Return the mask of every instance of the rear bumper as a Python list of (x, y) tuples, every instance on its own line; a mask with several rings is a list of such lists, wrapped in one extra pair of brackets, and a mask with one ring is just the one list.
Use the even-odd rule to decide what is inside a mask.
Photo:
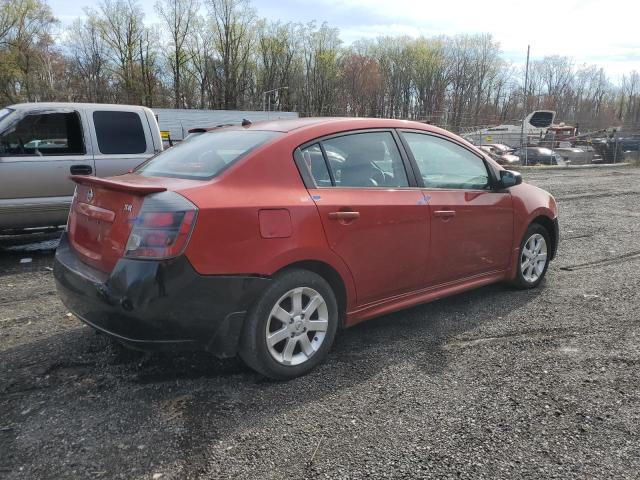
[(65, 232), (56, 252), (54, 274), (59, 295), (66, 306), (86, 324), (135, 348), (152, 349), (208, 350), (220, 357), (235, 356), (246, 311), (270, 282), (268, 278), (249, 276), (205, 276), (198, 274), (184, 256), (164, 261), (120, 259), (109, 275), (82, 263), (70, 245)]

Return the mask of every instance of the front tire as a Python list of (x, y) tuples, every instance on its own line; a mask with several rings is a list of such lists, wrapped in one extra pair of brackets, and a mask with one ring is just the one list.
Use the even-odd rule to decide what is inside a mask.
[(271, 284), (262, 294), (247, 315), (240, 343), (239, 355), (249, 367), (270, 378), (277, 380), (286, 380), (306, 374), (324, 360), (330, 349), (336, 334), (338, 323), (338, 311), (335, 295), (330, 286), (322, 277), (310, 271), (299, 269), (286, 270), (275, 276)]
[(535, 223), (530, 225), (523, 237), (520, 247), (518, 261), (516, 278), (513, 282), (514, 286), (521, 289), (528, 289), (537, 287), (544, 277), (548, 268), (550, 259), (549, 255), (551, 246), (549, 232), (541, 225)]

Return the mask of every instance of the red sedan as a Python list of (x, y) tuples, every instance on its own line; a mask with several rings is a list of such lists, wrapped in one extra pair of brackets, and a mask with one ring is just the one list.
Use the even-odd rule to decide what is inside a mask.
[(206, 349), (223, 358), (238, 354), (251, 367), (270, 378), (285, 379), (304, 374), (325, 358), (339, 329), (390, 312), (495, 282), (508, 281), (521, 289), (538, 286), (556, 252), (559, 237), (556, 202), (548, 192), (522, 182), (520, 174), (503, 169), (479, 149), (447, 131), (419, 123), (395, 120), (318, 118), (268, 122), (215, 129), (159, 154), (130, 174), (112, 178), (72, 177), (78, 183), (66, 231), (56, 255), (55, 276), (61, 299), (84, 323), (136, 348)]

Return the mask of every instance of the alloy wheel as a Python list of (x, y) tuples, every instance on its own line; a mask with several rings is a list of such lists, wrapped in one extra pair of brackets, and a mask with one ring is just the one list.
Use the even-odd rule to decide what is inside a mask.
[(322, 295), (312, 288), (300, 287), (291, 290), (284, 294), (272, 308), (266, 326), (266, 342), (269, 352), (275, 361), (284, 365), (298, 365), (305, 362), (316, 353), (324, 341), (329, 324), (327, 303)]
[(547, 261), (547, 244), (543, 235), (536, 233), (527, 239), (522, 249), (520, 267), (522, 276), (527, 283), (534, 283), (540, 278), (544, 271)]

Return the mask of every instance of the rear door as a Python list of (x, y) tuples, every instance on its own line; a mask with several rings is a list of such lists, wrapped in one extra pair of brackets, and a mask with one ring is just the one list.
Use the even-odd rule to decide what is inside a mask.
[(105, 177), (123, 174), (136, 167), (154, 154), (154, 145), (146, 117), (142, 109), (130, 111), (123, 110), (103, 109), (97, 108), (87, 113), (93, 126), (92, 135), (95, 156), (96, 176)]
[(462, 145), (440, 136), (413, 131), (405, 131), (401, 135), (421, 177), (425, 195), (430, 206), (431, 224), (431, 248), (429, 262), (428, 282), (435, 285), (463, 279), (477, 275), (506, 269), (509, 265), (513, 232), (513, 216), (512, 199), (509, 191), (496, 191), (491, 189), (491, 177), (484, 160), (474, 152)]
[[(80, 112), (73, 108), (33, 110), (19, 117), (0, 134), (0, 212), (7, 216), (26, 215), (22, 226), (39, 226), (64, 221), (74, 188), (74, 183), (68, 177), (73, 174), (91, 175), (94, 171), (94, 161), (89, 149), (90, 141), (87, 133), (83, 128)], [(12, 227), (8, 223), (3, 226)]]
[(429, 248), (429, 216), (422, 192), (415, 184), (412, 176), (407, 174), (406, 164), (400, 153), (395, 134), (390, 131), (365, 131), (330, 137), (304, 147), (297, 152), (299, 168), (312, 179), (309, 191), (318, 208), (330, 248), (346, 262), (355, 280), (358, 304), (362, 305), (420, 288), (424, 281)]

